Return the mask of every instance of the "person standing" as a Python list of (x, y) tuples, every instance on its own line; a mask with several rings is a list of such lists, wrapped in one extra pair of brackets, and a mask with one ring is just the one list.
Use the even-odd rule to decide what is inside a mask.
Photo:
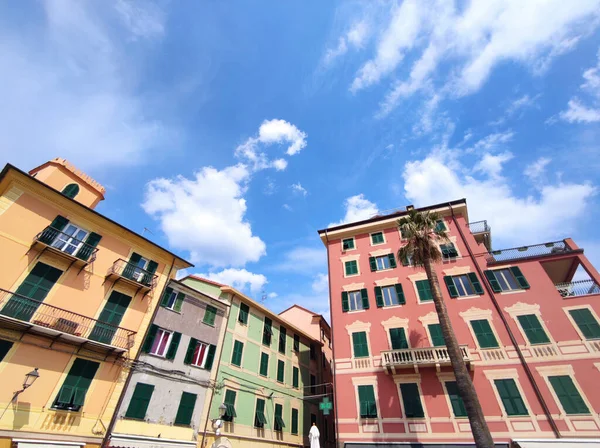
[(320, 443), (319, 441), (320, 433), (317, 427), (315, 422), (313, 422), (310, 430), (309, 435), (310, 448), (320, 448)]

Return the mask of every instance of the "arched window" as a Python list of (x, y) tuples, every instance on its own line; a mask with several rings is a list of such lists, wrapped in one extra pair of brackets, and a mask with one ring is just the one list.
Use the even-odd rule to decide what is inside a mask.
[(77, 184), (73, 183), (68, 185), (62, 190), (62, 194), (63, 194), (68, 197), (73, 199), (79, 192), (79, 187)]

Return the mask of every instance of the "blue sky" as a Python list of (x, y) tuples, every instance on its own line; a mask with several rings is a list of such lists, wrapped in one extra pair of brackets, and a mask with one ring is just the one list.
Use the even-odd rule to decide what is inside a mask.
[(295, 301), (327, 315), (326, 255), (315, 231), (331, 224), (367, 218), (380, 211), (412, 204), (419, 206), (467, 197), (471, 220), (488, 219), (496, 248), (539, 243), (571, 236), (600, 264), (600, 244), (595, 223), (600, 217), (598, 194), (600, 159), (600, 1), (577, 0), (456, 2), (444, 1), (301, 1), (225, 2), (96, 0), (87, 2), (54, 0), (0, 3), (0, 98), (0, 150), (4, 160), (27, 170), (53, 157), (65, 157), (106, 186), (106, 199), (97, 210), (139, 232), (148, 227), (147, 235), (197, 264), (190, 272), (231, 283), (279, 312)]

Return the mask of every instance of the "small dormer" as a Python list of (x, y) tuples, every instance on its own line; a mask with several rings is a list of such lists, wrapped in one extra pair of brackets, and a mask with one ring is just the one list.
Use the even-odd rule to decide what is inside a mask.
[(57, 190), (66, 196), (88, 207), (93, 209), (98, 203), (104, 199), (105, 188), (100, 184), (90, 177), (76, 168), (65, 159), (56, 158), (48, 162), (31, 170), (29, 174), (38, 180)]

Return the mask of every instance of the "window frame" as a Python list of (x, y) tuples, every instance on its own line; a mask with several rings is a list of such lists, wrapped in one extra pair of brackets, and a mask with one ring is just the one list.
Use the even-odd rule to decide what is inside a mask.
[[(387, 240), (386, 242), (385, 232), (383, 230), (381, 231), (373, 232), (369, 234), (370, 244), (372, 246), (377, 246), (381, 245), (386, 244)], [(373, 236), (380, 234), (381, 234), (382, 238), (382, 241), (380, 242), (374, 242)]]
[[(468, 319), (468, 324), (472, 334), (474, 340), (479, 350), (496, 349), (500, 349), (501, 347), (500, 340), (492, 324), (491, 318), (486, 317), (482, 316), (473, 316)], [(490, 333), (494, 338), (497, 346), (482, 347), (476, 331), (473, 326), (473, 322), (479, 322), (482, 321), (486, 321), (490, 329)]]
[[(526, 402), (523, 398), (523, 393), (519, 386), (517, 379), (510, 377), (506, 378), (494, 378), (492, 381), (494, 387), (502, 409), (503, 409), (503, 414), (507, 417), (515, 417), (519, 418), (525, 417), (530, 415), (530, 412)], [(503, 398), (499, 388), (498, 387), (498, 382), (503, 382), (502, 385), (511, 380), (516, 390), (519, 395), (518, 397), (506, 397), (511, 403), (511, 407), (516, 408), (514, 400), (518, 398), (522, 405), (525, 410), (525, 413), (509, 413), (509, 412), (505, 404), (505, 398)]]
[[(452, 417), (456, 419), (468, 419), (466, 408), (458, 390), (456, 379), (452, 378), (453, 379), (440, 379), (441, 384), (442, 383), (447, 400)], [(454, 384), (456, 388), (456, 396), (458, 397), (458, 403), (464, 410), (464, 415), (456, 415), (454, 403), (457, 400), (453, 400), (454, 394), (450, 394), (448, 387), (448, 383)]]
[[(378, 419), (380, 415), (380, 411), (379, 409), (377, 397), (376, 384), (356, 384), (355, 389), (357, 405), (357, 410), (358, 418), (363, 420), (370, 419)], [(364, 387), (369, 387), (372, 389), (373, 397), (374, 398), (373, 403), (375, 410), (375, 416), (371, 412), (369, 415), (363, 416), (361, 411), (362, 411), (361, 401), (360, 397), (361, 395), (360, 390)]]
[[(270, 355), (264, 351), (261, 351), (261, 354), (259, 364), (259, 375), (268, 379), (269, 373)], [(263, 365), (263, 358), (264, 360), (266, 356), (266, 371), (263, 375), (262, 369)]]
[[(208, 360), (208, 354), (211, 344), (206, 343), (202, 341), (196, 340), (196, 345), (194, 349), (194, 355), (193, 355), (189, 365), (200, 368), (205, 369), (207, 358)], [(204, 352), (199, 348), (204, 345), (206, 348)], [(195, 363), (199, 359), (200, 364)]]
[(562, 308), (565, 313), (580, 337), (582, 341), (598, 341), (600, 338), (600, 336), (588, 338), (579, 326), (575, 319), (571, 313), (575, 311), (587, 310), (590, 314), (591, 318), (595, 320), (596, 325), (600, 326), (600, 320), (594, 309), (589, 305), (585, 305), (584, 304), (576, 306)]
[[(395, 284), (393, 285), (389, 285), (381, 286), (381, 290), (383, 302), (383, 307), (386, 308), (386, 307), (399, 306), (400, 304), (400, 299), (399, 299)], [(386, 297), (385, 290), (391, 290), (393, 298), (391, 298), (390, 296), (391, 302), (389, 305), (386, 301)], [(394, 303), (394, 298), (393, 300), (394, 297), (396, 303)]]
[[(347, 238), (343, 238), (341, 241), (341, 245), (343, 253), (344, 252), (348, 251), (355, 250), (357, 249), (356, 244), (355, 237), (349, 237)], [(352, 247), (348, 248), (346, 248), (344, 247), (344, 243), (349, 240), (353, 241), (352, 242)]]
[[(76, 257), (79, 251), (84, 247), (85, 241), (92, 232), (70, 221), (68, 221), (64, 228), (60, 232), (59, 230), (49, 246), (59, 251), (67, 254), (71, 256)], [(67, 229), (71, 226), (76, 230), (70, 235), (67, 233)], [(86, 234), (81, 238), (76, 238), (75, 235), (80, 232), (84, 232)], [(72, 253), (64, 250), (70, 246), (74, 246), (75, 248)], [(73, 240), (80, 241), (77, 245), (73, 245)], [(55, 245), (59, 240), (62, 245), (62, 247)], [(62, 237), (66, 239), (61, 239)]]
[[(366, 309), (363, 307), (362, 296), (362, 290), (358, 290), (348, 291), (348, 312), (358, 311), (362, 311)], [(352, 308), (351, 303), (352, 305), (352, 298), (356, 299), (355, 300), (355, 305), (360, 305), (360, 307), (358, 307)]]
[[(285, 384), (285, 360), (278, 359), (277, 365), (276, 380), (277, 382), (281, 384)], [(280, 377), (280, 366), (282, 366), (281, 369), (281, 380)]]
[[(375, 255), (376, 272), (385, 271), (392, 269), (393, 269), (391, 265), (389, 256), (387, 253), (386, 255), (376, 256)], [(382, 260), (381, 266), (380, 268), (379, 261)], [(387, 262), (387, 267), (386, 265)]]
[[(190, 393), (192, 392), (182, 391), (179, 404), (176, 415), (173, 421), (173, 426), (182, 426), (187, 427), (191, 426), (198, 398), (198, 394)], [(177, 421), (180, 416), (180, 412), (182, 412), (182, 403), (185, 395), (194, 396), (194, 404), (192, 407), (191, 412), (189, 416), (189, 421), (185, 422)]]
[[(232, 352), (230, 361), (230, 365), (234, 366), (238, 368), (242, 368), (243, 364), (244, 344), (243, 342), (238, 340), (234, 340), (234, 343), (232, 347)], [(240, 360), (239, 364), (234, 364), (234, 359), (236, 343), (241, 345), (241, 349)]]
[[(402, 415), (408, 420), (425, 420), (428, 418), (422, 397), (423, 396), (420, 383), (419, 381), (409, 380), (408, 379), (396, 383), (398, 392), (400, 397), (401, 409)], [(402, 388), (403, 385), (414, 385), (417, 391), (419, 402), (423, 415), (421, 416), (408, 416), (407, 414), (406, 405)]]
[[(414, 288), (417, 298), (419, 304), (422, 304), (433, 303), (434, 299), (433, 298), (433, 294), (431, 290), (431, 284), (429, 280), (427, 279), (423, 279), (419, 280), (414, 280)], [(429, 293), (431, 298), (427, 300), (422, 300), (419, 288), (419, 284), (421, 284), (421, 282), (427, 282), (425, 283), (429, 285)]]
[[(515, 318), (524, 336), (527, 345), (532, 345), (530, 346), (539, 345), (545, 345), (552, 344), (553, 340), (545, 325), (544, 324), (540, 314), (533, 312), (528, 313), (519, 313)], [(547, 341), (541, 342), (532, 342), (523, 325), (522, 318), (529, 318), (532, 316), (535, 318)]]
[[(161, 327), (158, 327), (156, 334), (154, 338), (153, 343), (148, 353), (150, 355), (162, 358), (166, 358), (167, 353), (171, 344), (174, 333), (174, 331), (167, 330)], [(164, 353), (161, 354), (156, 352), (151, 351), (156, 343), (157, 348), (160, 348), (160, 343), (159, 332), (162, 332), (162, 335), (168, 334), (166, 343), (164, 346)]]
[[(202, 323), (212, 327), (215, 327), (216, 323), (216, 319), (218, 312), (218, 308), (212, 305), (207, 304), (203, 318)], [(212, 316), (212, 321), (208, 322), (207, 321), (207, 316)]]
[[(594, 409), (590, 404), (582, 390), (581, 387), (575, 379), (574, 374), (570, 373), (556, 373), (554, 374), (549, 374), (546, 379), (548, 386), (556, 401), (562, 411), (564, 415), (570, 416), (591, 415), (595, 414), (589, 410)], [(587, 408), (587, 412), (568, 412), (565, 407), (556, 390), (552, 383), (551, 378), (556, 378), (559, 377), (565, 377), (569, 378), (574, 388), (583, 404)]]
[[(358, 259), (353, 259), (355, 260), (348, 260), (344, 261), (344, 276), (345, 278), (359, 276), (360, 274), (360, 269)], [(354, 273), (348, 273), (348, 265), (352, 263), (354, 263), (356, 268), (356, 272)]]
[(433, 335), (431, 331), (431, 326), (433, 326), (437, 325), (440, 329), (440, 336), (443, 342), (443, 334), (441, 331), (441, 325), (437, 322), (431, 322), (426, 324), (427, 331), (431, 345), (431, 347), (445, 347), (445, 341), (441, 344), (436, 345), (434, 339)]
[[(442, 256), (442, 262), (457, 260), (457, 259), (461, 258), (461, 255), (459, 251), (455, 242), (453, 241), (448, 241), (450, 242), (439, 244), (438, 247), (440, 252)], [(451, 245), (456, 255), (452, 256), (445, 256), (443, 247), (444, 248)], [(450, 251), (448, 248), (448, 252)]]
[[(371, 355), (370, 345), (369, 342), (368, 331), (364, 330), (358, 331), (353, 331), (350, 336), (352, 348), (352, 358), (355, 359), (369, 358)], [(354, 335), (358, 335), (363, 333), (365, 336), (365, 340), (363, 344), (366, 348), (367, 353), (363, 355), (357, 356), (356, 352), (356, 348), (355, 339)]]
[[(172, 311), (176, 311), (174, 309), (177, 299), (177, 294), (178, 296), (179, 292), (175, 290), (171, 290), (170, 294), (168, 299), (162, 307)], [(170, 303), (171, 299), (172, 298), (173, 298), (172, 303)]]
[[(238, 317), (237, 321), (242, 325), (243, 325), (247, 326), (248, 324), (250, 312), (250, 307), (246, 304), (244, 302), (240, 302), (240, 306), (238, 312)], [(243, 318), (242, 317), (242, 312), (245, 316), (245, 319)], [(247, 309), (243, 310), (243, 308), (244, 307)]]
[[(463, 274), (451, 275), (452, 281), (456, 289), (458, 295), (457, 298), (464, 298), (475, 297), (479, 296), (475, 289), (474, 285), (469, 277), (468, 272)], [(464, 282), (460, 281), (465, 279), (472, 291), (473, 292), (469, 294), (463, 294), (465, 295), (460, 294), (459, 285), (463, 289), (465, 293), (468, 291), (465, 287)]]

